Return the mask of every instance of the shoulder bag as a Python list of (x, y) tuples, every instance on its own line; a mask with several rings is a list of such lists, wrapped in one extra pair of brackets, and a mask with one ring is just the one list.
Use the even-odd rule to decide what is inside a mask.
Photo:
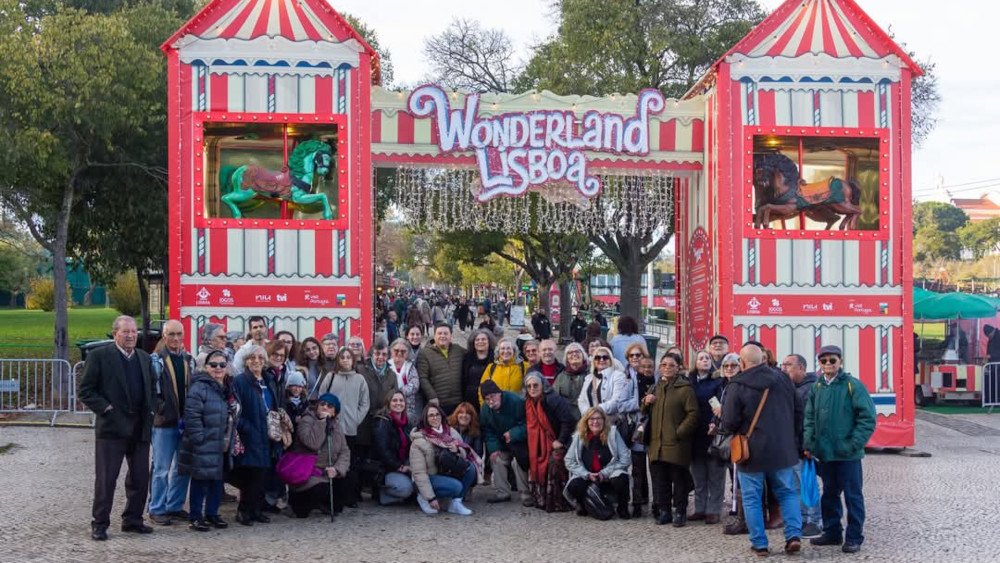
[(734, 434), (730, 441), (730, 461), (735, 464), (740, 464), (744, 463), (750, 459), (749, 440), (753, 432), (769, 393), (769, 389), (765, 389), (750, 426), (746, 435), (740, 434)]
[(464, 476), (471, 464), (465, 459), (445, 448), (434, 446), (435, 452), (434, 456), (438, 474), (461, 480)]

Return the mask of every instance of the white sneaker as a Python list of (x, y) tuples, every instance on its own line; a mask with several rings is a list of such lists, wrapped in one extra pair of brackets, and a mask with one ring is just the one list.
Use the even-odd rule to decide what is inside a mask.
[(457, 498), (453, 498), (447, 510), (447, 512), (454, 514), (466, 516), (473, 514), (473, 511), (464, 506), (461, 499)]
[(433, 509), (428, 502), (422, 495), (418, 494), (417, 499), (418, 504), (423, 512), (428, 515), (433, 515), (438, 513), (438, 510)]

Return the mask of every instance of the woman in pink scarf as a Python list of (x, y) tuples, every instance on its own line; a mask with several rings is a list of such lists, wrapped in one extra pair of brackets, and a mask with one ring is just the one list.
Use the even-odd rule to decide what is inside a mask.
[[(456, 430), (448, 426), (442, 410), (435, 405), (426, 405), (420, 423), (411, 433), (410, 467), (414, 483), (418, 491), (417, 500), (424, 513), (430, 515), (436, 514), (446, 506), (447, 512), (460, 515), (471, 515), (472, 511), (464, 506), (462, 500), (470, 487), (481, 479), (482, 468), (481, 462), (470, 446), (464, 443)], [(440, 450), (445, 450), (465, 460), (469, 463), (460, 478), (439, 473), (438, 458)], [(449, 503), (439, 502), (439, 499), (450, 499)]]

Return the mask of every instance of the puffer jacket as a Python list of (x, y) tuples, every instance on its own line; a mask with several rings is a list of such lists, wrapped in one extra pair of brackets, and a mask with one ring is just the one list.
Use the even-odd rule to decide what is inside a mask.
[[(412, 478), (419, 494), (426, 499), (431, 499), (436, 497), (429, 477), (438, 473), (435, 460), (435, 447), (418, 428), (411, 431), (411, 432), (410, 466)], [(454, 438), (461, 440), (460, 434), (453, 428), (449, 427), (449, 432)]]
[(804, 424), (804, 448), (821, 461), (845, 461), (862, 459), (865, 455), (864, 448), (874, 431), (876, 424), (876, 410), (868, 391), (862, 382), (841, 369), (837, 376), (828, 385), (823, 378), (813, 384), (805, 407)]
[(462, 401), (462, 368), (465, 349), (453, 343), (449, 347), (447, 357), (438, 346), (431, 344), (424, 345), (417, 356), (416, 363), (422, 393), (427, 401), (437, 399), (441, 407), (455, 407)]
[(350, 467), (350, 453), (345, 436), (337, 420), (338, 416), (322, 419), (318, 417), (315, 408), (310, 408), (299, 418), (294, 441), (290, 451), (317, 455), (315, 467), (322, 475), (312, 475), (306, 482), (296, 485), (290, 485), (289, 489), (294, 492), (299, 492), (307, 490), (328, 480), (324, 470), (331, 465), (337, 469), (338, 478), (346, 475)]
[(206, 374), (195, 374), (186, 397), (184, 415), (184, 429), (178, 456), (178, 472), (197, 480), (222, 480), (224, 455), (228, 450), (226, 439), (226, 430), (228, 414), (228, 405), (225, 399), (223, 386)]
[[(480, 384), (488, 380), (492, 380), (503, 391), (508, 391), (522, 396), (524, 387), (524, 377), (528, 368), (527, 362), (516, 362), (512, 360), (506, 363), (502, 363), (498, 360), (486, 367), (480, 379)], [(479, 394), (479, 403), (481, 407), (483, 403), (483, 398), (481, 392)]]
[(506, 443), (503, 439), (503, 434), (510, 432), (510, 443), (523, 443), (527, 441), (526, 415), (524, 399), (518, 395), (504, 390), (501, 394), (501, 404), (499, 410), (494, 410), (488, 406), (482, 407), (480, 415), (480, 425), (486, 445), (487, 455), (503, 450)]
[(660, 461), (682, 466), (689, 466), (692, 455), (692, 442), (693, 436), (698, 427), (698, 403), (691, 383), (679, 374), (669, 381), (661, 377), (654, 390), (655, 402), (651, 405), (644, 405), (644, 409), (648, 412), (651, 419), (651, 432), (648, 454), (650, 461)]

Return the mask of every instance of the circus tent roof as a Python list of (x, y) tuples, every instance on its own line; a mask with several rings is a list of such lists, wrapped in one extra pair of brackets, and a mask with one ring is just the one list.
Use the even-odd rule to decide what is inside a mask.
[(877, 60), (892, 56), (898, 57), (900, 66), (908, 67), (916, 77), (924, 72), (853, 0), (787, 0), (714, 64), (706, 75), (687, 95), (690, 96), (711, 80), (718, 65), (733, 55), (738, 54), (750, 59), (767, 58), (794, 58), (809, 55), (838, 59), (868, 59)]
[(161, 47), (164, 51), (174, 48), (179, 40), (186, 35), (193, 35), (206, 40), (240, 40), (251, 41), (256, 39), (281, 37), (294, 42), (335, 42), (356, 41), (360, 49), (372, 55), (373, 69), (378, 70), (378, 55), (370, 45), (331, 7), (323, 0), (213, 0), (167, 40)]

